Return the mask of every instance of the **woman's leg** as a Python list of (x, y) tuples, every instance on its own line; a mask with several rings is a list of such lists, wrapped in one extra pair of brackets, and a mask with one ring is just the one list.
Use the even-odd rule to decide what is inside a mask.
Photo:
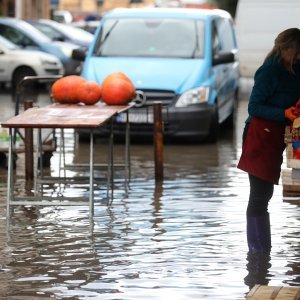
[(263, 216), (268, 214), (268, 204), (273, 195), (274, 187), (275, 186), (271, 183), (261, 179), (249, 174), (250, 190), (249, 200), (247, 208), (247, 216)]
[(248, 243), (249, 253), (269, 253), (271, 249), (271, 237), (269, 216), (268, 209), (268, 204), (273, 195), (274, 187), (272, 183), (265, 181), (254, 176), (249, 174), (250, 188), (250, 193), (248, 205), (247, 210), (247, 239)]

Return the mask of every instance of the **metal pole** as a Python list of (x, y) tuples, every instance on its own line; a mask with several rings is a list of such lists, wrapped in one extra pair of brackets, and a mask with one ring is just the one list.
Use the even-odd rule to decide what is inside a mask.
[(108, 148), (109, 146), (108, 153), (108, 171), (107, 190), (107, 198), (109, 198), (109, 193), (111, 190), (111, 201), (113, 198), (114, 178), (114, 159), (113, 155), (114, 147), (114, 142), (113, 123), (113, 119), (111, 119), (110, 122), (110, 128), (109, 143)]
[[(37, 145), (37, 157), (38, 169), (36, 170), (36, 174), (39, 174), (39, 178), (43, 179), (43, 155), (42, 138), (42, 129), (40, 128), (38, 128)], [(41, 183), (39, 187), (39, 193), (42, 197), (43, 191), (43, 184)], [(37, 176), (36, 179), (37, 181)]]
[(129, 112), (127, 109), (126, 114), (126, 126), (125, 143), (125, 178), (126, 186), (131, 175), (130, 164), (130, 131), (129, 116)]
[[(33, 140), (33, 129), (31, 128), (25, 128), (25, 175), (26, 185), (31, 182), (32, 183), (34, 176), (34, 170), (33, 166), (34, 162), (33, 163), (34, 159), (33, 151), (34, 153)], [(26, 110), (33, 107), (33, 101), (31, 100), (27, 100), (25, 101), (24, 102), (24, 109)]]
[(161, 102), (155, 102), (153, 105), (154, 127), (154, 132), (153, 136), (154, 144), (154, 148), (155, 170), (155, 180), (158, 181), (162, 181), (163, 179), (163, 128), (162, 111), (162, 107)]
[(13, 149), (14, 145), (13, 140), (13, 132), (12, 128), (9, 128), (9, 143), (8, 162), (8, 173), (7, 192), (7, 198), (6, 215), (8, 219), (10, 215), (10, 202), (15, 199), (13, 199), (13, 179)]
[(90, 187), (89, 192), (90, 192), (89, 199), (90, 221), (91, 223), (94, 215), (94, 133), (93, 129), (90, 129), (90, 163), (89, 161), (90, 167), (90, 179), (89, 183)]

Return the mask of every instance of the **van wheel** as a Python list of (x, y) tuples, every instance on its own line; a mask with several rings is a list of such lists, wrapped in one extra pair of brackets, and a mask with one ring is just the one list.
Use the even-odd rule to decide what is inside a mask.
[(210, 143), (214, 143), (218, 140), (219, 132), (219, 127), (218, 114), (217, 110), (216, 110), (213, 116), (211, 121), (209, 133), (206, 139), (207, 142)]

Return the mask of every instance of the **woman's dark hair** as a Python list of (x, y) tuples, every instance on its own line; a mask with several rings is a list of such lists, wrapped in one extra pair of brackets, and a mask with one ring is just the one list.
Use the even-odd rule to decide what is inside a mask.
[[(279, 33), (274, 42), (274, 45), (271, 51), (267, 54), (266, 59), (267, 59), (271, 56), (275, 55), (281, 61), (284, 66), (290, 73), (294, 73), (293, 69), (293, 65), (296, 61), (297, 57), (300, 53), (300, 29), (298, 28), (289, 28), (280, 33)], [(283, 61), (282, 57), (282, 53), (284, 50), (288, 50), (292, 51), (290, 57), (289, 61)]]

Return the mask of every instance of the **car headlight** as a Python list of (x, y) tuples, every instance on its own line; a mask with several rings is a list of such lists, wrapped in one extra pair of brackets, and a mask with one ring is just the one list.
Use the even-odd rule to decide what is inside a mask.
[(58, 65), (58, 62), (57, 61), (43, 58), (41, 58), (41, 64), (44, 66), (50, 66), (48, 65), (54, 66)]
[(175, 105), (175, 107), (185, 107), (189, 105), (202, 103), (208, 101), (209, 93), (209, 87), (205, 86), (203, 86), (193, 89), (192, 89), (182, 94), (179, 98)]

